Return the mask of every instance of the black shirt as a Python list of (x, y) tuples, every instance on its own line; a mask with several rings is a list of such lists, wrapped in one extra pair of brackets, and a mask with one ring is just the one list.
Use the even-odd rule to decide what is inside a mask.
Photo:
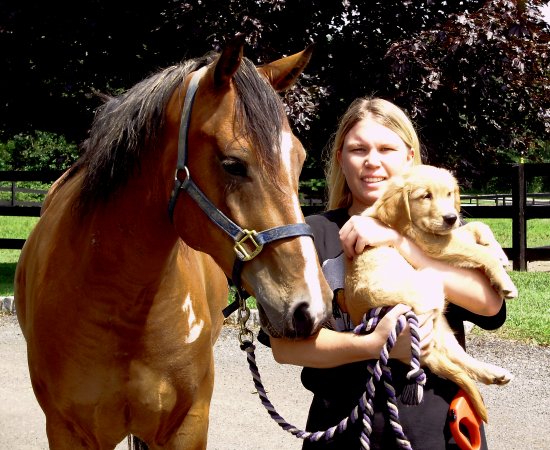
[[(415, 406), (404, 405), (401, 400), (401, 394), (406, 383), (406, 374), (411, 368), (398, 360), (390, 360), (391, 373), (398, 404), (399, 421), (414, 450), (432, 450), (458, 448), (452, 438), (447, 423), (447, 417), (450, 403), (459, 388), (450, 381), (438, 377), (425, 368), (427, 377), (422, 404)], [(301, 378), (303, 385), (314, 394), (306, 427), (307, 431), (324, 431), (349, 416), (365, 391), (369, 376), (367, 369), (369, 360), (328, 369), (303, 368)], [(349, 218), (347, 210), (338, 209), (307, 217), (306, 221), (313, 229), (315, 244), (321, 264), (340, 255), (342, 250), (338, 234), (339, 230)], [(383, 385), (377, 383), (374, 404), (373, 428), (369, 440), (371, 449), (389, 449), (398, 448), (387, 414), (386, 397)], [(446, 317), (458, 340), (464, 346), (464, 332), (463, 321), (470, 321), (485, 329), (495, 329), (502, 325), (506, 316), (505, 303), (500, 312), (494, 317), (479, 316), (450, 303), (446, 311)], [(355, 425), (348, 424), (348, 428), (345, 432), (336, 434), (332, 440), (315, 442), (304, 441), (303, 449), (351, 449), (360, 448), (359, 437), (363, 429), (363, 423), (359, 419)], [(338, 319), (347, 322), (345, 315), (335, 307), (333, 313)], [(484, 434), (482, 448), (487, 448)]]

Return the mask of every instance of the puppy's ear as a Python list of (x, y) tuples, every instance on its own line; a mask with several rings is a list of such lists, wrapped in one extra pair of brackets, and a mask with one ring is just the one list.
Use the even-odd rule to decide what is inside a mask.
[(395, 177), (382, 196), (373, 206), (374, 212), (373, 216), (377, 218), (390, 227), (400, 230), (404, 223), (408, 223), (410, 212), (408, 202), (408, 191), (405, 186), (404, 180), (400, 177)]
[(405, 211), (405, 212), (402, 219), (403, 219), (404, 223), (409, 223), (411, 222), (411, 218), (409, 200), (411, 189), (412, 188), (408, 185), (402, 189), (403, 200)]
[(455, 200), (455, 208), (458, 214), (459, 213), (460, 213), (461, 208), (460, 189), (458, 183), (459, 182), (455, 182), (455, 188), (454, 192)]

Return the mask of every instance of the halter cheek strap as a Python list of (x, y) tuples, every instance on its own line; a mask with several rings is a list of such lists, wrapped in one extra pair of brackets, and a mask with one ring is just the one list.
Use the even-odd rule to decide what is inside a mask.
[[(193, 74), (188, 87), (184, 101), (179, 134), (178, 147), (178, 159), (173, 191), (169, 203), (168, 212), (171, 222), (173, 221), (174, 210), (180, 191), (185, 191), (217, 226), (234, 240), (234, 249), (236, 256), (232, 272), (232, 281), (240, 298), (244, 298), (248, 296), (241, 285), (241, 274), (245, 262), (251, 260), (261, 252), (264, 245), (278, 240), (301, 236), (308, 236), (313, 238), (311, 227), (305, 223), (298, 223), (279, 226), (259, 232), (242, 228), (236, 224), (213, 204), (192, 180), (187, 164), (188, 146), (188, 133), (192, 107), (200, 80), (206, 71), (205, 66)], [(234, 301), (222, 311), (226, 318), (239, 307), (238, 301)]]

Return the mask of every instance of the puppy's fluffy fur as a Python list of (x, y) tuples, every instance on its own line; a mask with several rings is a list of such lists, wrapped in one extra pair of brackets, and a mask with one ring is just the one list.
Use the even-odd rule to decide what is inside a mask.
[[(412, 240), (427, 254), (455, 266), (483, 270), (499, 294), (506, 299), (517, 297), (517, 290), (503, 266), (506, 256), (496, 241), (489, 227), (479, 222), (473, 222), (461, 227), (459, 218), (460, 200), (458, 184), (450, 172), (431, 166), (422, 165), (413, 167), (401, 177), (394, 177), (383, 196), (365, 213), (380, 220)], [(432, 270), (416, 270), (392, 247), (369, 248), (352, 260), (346, 261), (345, 305), (354, 323), (360, 323), (365, 312), (379, 306), (392, 306), (400, 303), (410, 305), (418, 315), (436, 309), (437, 315), (434, 324), (434, 346), (424, 363), (436, 374), (453, 381), (468, 393), (480, 418), (487, 423), (487, 413), (483, 400), (474, 380), (489, 384), (507, 384), (513, 377), (506, 369), (479, 361), (467, 354), (457, 341), (443, 314), (445, 303), (442, 280), (436, 278)]]

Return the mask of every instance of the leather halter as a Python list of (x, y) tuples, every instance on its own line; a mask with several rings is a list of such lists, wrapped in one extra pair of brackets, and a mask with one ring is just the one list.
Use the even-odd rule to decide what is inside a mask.
[[(260, 253), (265, 244), (282, 239), (299, 236), (309, 236), (313, 238), (311, 227), (305, 223), (288, 224), (271, 228), (260, 232), (244, 229), (237, 225), (214, 205), (197, 186), (192, 179), (187, 165), (188, 147), (188, 133), (192, 108), (199, 83), (207, 68), (204, 67), (194, 73), (189, 84), (184, 101), (179, 134), (178, 147), (178, 158), (173, 191), (169, 203), (168, 211), (170, 219), (173, 223), (173, 215), (178, 196), (181, 190), (186, 192), (215, 224), (233, 239), (236, 256), (232, 272), (232, 281), (237, 290), (238, 296), (243, 299), (248, 296), (241, 285), (241, 274), (244, 262), (251, 260)], [(234, 301), (222, 311), (226, 318), (239, 307), (238, 302)], [(246, 249), (250, 246), (254, 247), (252, 251)]]

